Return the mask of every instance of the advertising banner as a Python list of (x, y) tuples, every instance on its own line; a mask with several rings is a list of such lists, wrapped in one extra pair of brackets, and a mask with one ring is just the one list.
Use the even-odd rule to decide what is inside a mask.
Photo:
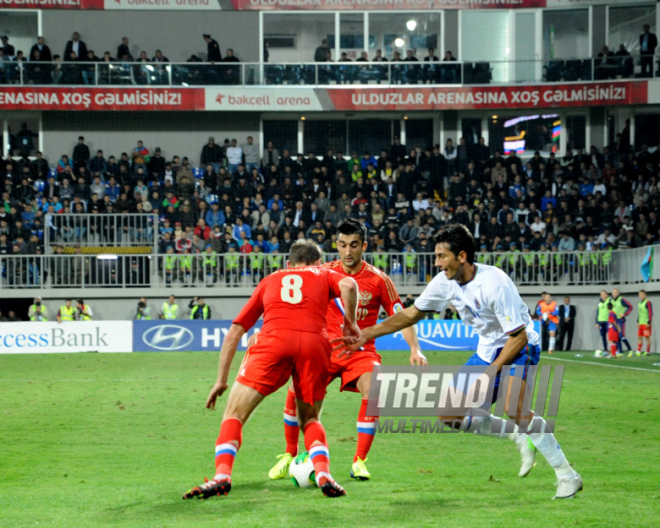
[(269, 88), (249, 87), (224, 88), (220, 87), (193, 88), (177, 87), (170, 88), (130, 87), (52, 87), (6, 86), (0, 93), (0, 110), (131, 111), (283, 111), (309, 112), (322, 111), (378, 111), (527, 109), (649, 104), (660, 103), (660, 82), (636, 81), (613, 81), (593, 83), (455, 87), (425, 87), (421, 86), (377, 88), (365, 87), (331, 87), (325, 88), (274, 86)]
[(648, 102), (647, 82), (622, 81), (576, 84), (550, 84), (544, 85), (506, 86), (443, 87), (369, 88), (329, 89), (327, 91), (335, 110), (412, 110), (538, 108), (573, 107), (619, 105), (644, 104)]
[(51, 322), (29, 322), (5, 323), (0, 326), (0, 353), (10, 354), (43, 353), (107, 352), (111, 353), (132, 351), (132, 321), (72, 321), (63, 323)]
[(314, 88), (278, 88), (274, 87), (266, 88), (237, 87), (233, 88), (212, 88), (205, 88), (205, 109), (210, 110), (255, 111), (320, 111), (324, 109)]
[[(219, 351), (231, 324), (231, 320), (217, 320), (201, 321), (179, 320), (167, 321), (161, 320), (157, 321), (133, 321), (133, 352)], [(478, 338), (472, 329), (458, 320), (424, 320), (417, 324), (416, 329), (421, 348), (425, 351), (441, 350), (448, 351), (467, 351), (476, 349)], [(377, 351), (407, 350), (408, 348), (401, 331), (392, 335), (379, 338), (376, 342)], [(247, 337), (257, 332), (262, 327), (260, 322), (244, 336), (238, 350), (244, 350), (247, 345)]]
[(0, 9), (82, 9), (87, 10), (104, 9), (104, 0), (0, 0)]
[(154, 11), (168, 11), (172, 10), (195, 11), (206, 10), (215, 11), (222, 10), (218, 0), (104, 0), (104, 10), (131, 10)]
[(390, 11), (462, 9), (506, 9), (529, 8), (541, 8), (546, 7), (546, 0), (231, 0), (235, 10), (316, 10), (327, 11), (356, 10), (363, 11), (367, 10)]
[[(142, 320), (133, 322), (133, 352), (156, 352), (219, 351), (232, 323), (232, 320), (210, 320), (206, 321), (192, 320), (167, 320), (147, 321)], [(261, 326), (260, 320), (255, 327), (245, 334), (239, 346), (239, 350), (246, 350), (248, 337), (257, 332)]]
[(103, 87), (94, 88), (72, 87), (30, 87), (4, 86), (0, 94), (0, 110), (47, 110), (104, 111), (113, 110), (136, 111), (167, 111), (204, 110), (204, 88), (151, 88), (147, 86), (140, 88), (127, 88)]

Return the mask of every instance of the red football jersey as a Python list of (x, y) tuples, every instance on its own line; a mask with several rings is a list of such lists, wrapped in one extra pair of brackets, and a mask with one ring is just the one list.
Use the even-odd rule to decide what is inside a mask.
[(328, 302), (332, 299), (341, 295), (339, 282), (345, 277), (328, 269), (310, 266), (284, 269), (274, 272), (262, 280), (247, 303), (233, 323), (240, 324), (246, 331), (253, 326), (262, 314), (264, 315), (262, 333), (278, 329), (295, 330), (316, 333), (327, 338), (326, 317)]
[[(326, 264), (321, 267), (333, 270), (342, 276), (352, 277), (359, 285), (359, 297), (357, 323), (361, 329), (375, 325), (378, 321), (378, 317), (381, 306), (385, 309), (386, 313), (390, 316), (403, 309), (397, 290), (389, 277), (380, 270), (364, 261), (361, 269), (357, 274), (351, 275), (344, 272), (340, 259)], [(330, 340), (342, 336), (342, 326), (344, 319), (344, 308), (340, 299), (335, 298), (329, 302), (327, 313), (327, 326)], [(375, 341), (371, 340), (364, 345), (364, 349), (375, 351)]]

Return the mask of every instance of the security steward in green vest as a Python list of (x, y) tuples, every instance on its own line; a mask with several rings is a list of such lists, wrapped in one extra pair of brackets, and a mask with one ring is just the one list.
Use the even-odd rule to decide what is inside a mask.
[(269, 272), (273, 272), (283, 267), (283, 255), (275, 252), (268, 254), (266, 259)]
[(210, 319), (211, 315), (211, 311), (210, 306), (206, 305), (203, 297), (195, 297), (189, 303), (188, 307), (192, 309), (190, 317), (191, 320), (206, 320)]
[(75, 309), (72, 305), (72, 299), (65, 299), (65, 304), (60, 306), (59, 310), (56, 316), (58, 323), (60, 323), (74, 320), (75, 313)]
[(600, 301), (597, 306), (596, 323), (596, 328), (599, 329), (603, 345), (603, 350), (608, 351), (607, 340), (608, 323), (609, 315), (609, 310), (607, 306), (611, 301), (609, 294), (604, 290), (600, 292)]
[(386, 273), (388, 272), (389, 264), (389, 254), (385, 253), (383, 245), (379, 245), (376, 252), (373, 255), (373, 265), (377, 268)]
[(35, 297), (34, 302), (29, 308), (28, 315), (30, 321), (47, 321), (47, 307), (41, 303), (42, 299), (39, 297)]
[(225, 277), (227, 283), (232, 282), (236, 282), (238, 277), (240, 264), (240, 255), (237, 251), (236, 245), (232, 243), (228, 248), (228, 252), (224, 255), (224, 259)]
[(163, 303), (160, 315), (160, 319), (171, 320), (177, 319), (178, 305), (176, 302), (176, 298), (174, 295), (170, 295), (168, 301)]

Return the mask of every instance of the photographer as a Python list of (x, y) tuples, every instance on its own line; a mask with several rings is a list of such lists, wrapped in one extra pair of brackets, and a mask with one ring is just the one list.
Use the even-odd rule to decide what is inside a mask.
[(134, 319), (139, 320), (151, 320), (150, 309), (147, 305), (146, 297), (141, 298), (137, 304), (136, 312), (134, 318)]
[(210, 319), (211, 315), (211, 310), (209, 306), (205, 304), (203, 297), (194, 297), (190, 302), (188, 307), (192, 309), (190, 319), (193, 320), (206, 320)]
[(77, 320), (82, 321), (91, 321), (93, 316), (92, 308), (87, 304), (84, 303), (83, 299), (77, 299)]
[(47, 321), (47, 307), (44, 305), (42, 305), (42, 299), (39, 297), (35, 297), (34, 302), (29, 308), (28, 315), (30, 321)]

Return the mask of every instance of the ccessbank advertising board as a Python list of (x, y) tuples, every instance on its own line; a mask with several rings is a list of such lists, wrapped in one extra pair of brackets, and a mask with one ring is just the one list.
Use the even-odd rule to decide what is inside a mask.
[(74, 321), (61, 323), (53, 322), (28, 322), (6, 323), (0, 326), (0, 352), (8, 354), (99, 352), (132, 352), (132, 321)]

